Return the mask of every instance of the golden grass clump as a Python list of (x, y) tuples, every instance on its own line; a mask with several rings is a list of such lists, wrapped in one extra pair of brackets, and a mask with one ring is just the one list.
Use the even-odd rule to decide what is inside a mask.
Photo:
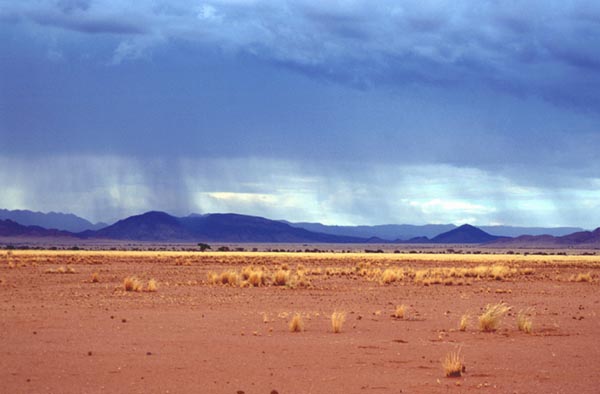
[(217, 273), (213, 272), (209, 272), (207, 275), (207, 280), (209, 284), (214, 284), (212, 285), (219, 283), (220, 279), (220, 277)]
[(493, 265), (491, 269), (490, 276), (494, 278), (496, 280), (503, 280), (507, 276), (510, 274), (510, 270), (507, 266), (501, 265)]
[(289, 328), (290, 332), (302, 332), (304, 329), (304, 324), (301, 315), (298, 313), (296, 313), (291, 320), (289, 324)]
[(570, 276), (569, 281), (574, 282), (592, 282), (592, 276), (590, 272), (586, 273), (580, 273), (576, 275), (571, 275), (571, 278)]
[(459, 325), (459, 330), (462, 331), (466, 331), (470, 318), (471, 317), (467, 314), (463, 314), (465, 315), (462, 315)]
[(427, 270), (417, 270), (414, 275), (414, 282), (417, 284), (425, 284), (427, 278), (429, 274), (429, 271)]
[(394, 313), (393, 316), (394, 317), (398, 319), (402, 319), (405, 317), (406, 309), (405, 305), (403, 304), (401, 305), (397, 305)]
[(284, 286), (289, 283), (290, 276), (290, 272), (286, 270), (280, 269), (274, 274), (273, 279), (273, 285), (278, 286)]
[(71, 267), (70, 267), (61, 266), (56, 269), (49, 269), (45, 271), (46, 273), (63, 274), (74, 274), (76, 271)]
[(532, 311), (530, 308), (528, 308), (524, 310), (520, 310), (517, 316), (517, 326), (519, 330), (524, 332), (528, 334), (532, 332), (532, 319), (531, 315)]
[(310, 288), (312, 285), (311, 281), (305, 276), (304, 271), (298, 271), (295, 276), (291, 276), (288, 286), (291, 288)]
[(402, 280), (404, 275), (404, 272), (399, 269), (395, 268), (388, 268), (383, 271), (381, 281), (384, 284), (389, 284), (398, 281)]
[(341, 311), (335, 311), (331, 316), (332, 331), (335, 333), (340, 333), (346, 317), (346, 313)]
[(520, 270), (520, 273), (524, 275), (531, 275), (535, 273), (535, 269), (534, 269), (530, 267), (527, 267)]
[(245, 266), (241, 271), (241, 278), (244, 280), (248, 280), (253, 272), (254, 272), (254, 267), (252, 266)]
[(446, 377), (460, 377), (465, 370), (464, 362), (462, 357), (460, 355), (460, 349), (456, 352), (451, 352), (447, 354), (445, 358), (442, 362), (442, 366), (444, 370)]
[(157, 281), (154, 279), (150, 279), (147, 284), (147, 286), (146, 290), (149, 292), (156, 292), (158, 289)]
[(226, 271), (221, 273), (220, 278), (220, 283), (226, 285), (228, 284), (232, 286), (237, 286), (239, 283), (239, 277), (236, 271)]
[(134, 291), (138, 292), (142, 290), (142, 284), (139, 280), (139, 279), (133, 276), (132, 277), (128, 277), (124, 279), (124, 287), (125, 291)]
[(259, 270), (255, 270), (250, 273), (247, 279), (249, 284), (250, 284), (255, 287), (263, 286), (266, 282), (266, 277), (263, 271)]
[(489, 332), (494, 331), (498, 328), (502, 318), (510, 309), (504, 302), (502, 302), (495, 304), (488, 304), (485, 311), (479, 317), (479, 324), (481, 331)]

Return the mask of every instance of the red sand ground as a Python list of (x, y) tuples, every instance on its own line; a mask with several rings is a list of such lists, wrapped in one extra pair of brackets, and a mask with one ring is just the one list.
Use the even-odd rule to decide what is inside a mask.
[[(420, 285), (408, 280), (385, 285), (357, 275), (309, 275), (313, 287), (292, 289), (281, 287), (244, 288), (207, 284), (207, 272), (238, 269), (251, 262), (274, 269), (285, 261), (293, 270), (299, 262), (309, 268), (332, 267), (354, 269), (358, 262), (371, 261), (374, 268), (390, 265), (402, 267), (465, 266), (491, 263), (492, 256), (481, 257), (482, 261), (438, 261), (433, 254), (428, 261), (416, 261), (407, 255), (370, 256), (366, 255), (340, 256), (264, 254), (171, 254), (85, 253), (15, 252), (12, 256), (0, 255), (0, 391), (7, 393), (242, 393), (466, 393), (599, 393), (600, 387), (599, 259), (553, 261), (551, 257), (504, 262), (514, 267), (534, 267), (534, 275), (520, 275), (503, 280), (473, 279), (470, 285)], [(476, 318), (486, 304), (506, 301), (513, 309), (494, 333), (479, 332)], [(461, 378), (446, 378), (440, 362), (448, 352), (460, 349), (467, 371)], [(128, 275), (158, 279), (158, 292), (124, 292), (122, 282)], [(532, 335), (517, 330), (515, 316), (518, 309), (534, 307)], [(347, 311), (346, 322), (340, 334), (331, 333), (330, 314), (335, 310)], [(287, 324), (295, 311), (302, 314), (306, 331), (291, 334)], [(569, 275), (591, 271), (594, 282), (568, 282)], [(407, 317), (401, 320), (390, 317), (397, 304), (407, 304)], [(457, 330), (461, 315), (467, 312), (473, 316), (466, 332)], [(62, 265), (75, 269), (73, 274), (46, 273)], [(92, 272), (99, 272), (100, 283), (90, 283)]]

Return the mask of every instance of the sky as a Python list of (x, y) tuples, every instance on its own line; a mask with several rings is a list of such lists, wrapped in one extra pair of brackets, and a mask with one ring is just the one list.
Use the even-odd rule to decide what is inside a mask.
[(598, 1), (381, 1), (141, 0), (131, 2), (112, 0), (0, 0), (0, 208), (71, 212), (93, 221), (109, 221), (155, 209), (181, 216), (193, 213), (232, 212), (282, 219), (345, 225), (399, 223), (470, 223), (475, 225), (576, 226), (591, 229), (600, 226), (600, 8)]

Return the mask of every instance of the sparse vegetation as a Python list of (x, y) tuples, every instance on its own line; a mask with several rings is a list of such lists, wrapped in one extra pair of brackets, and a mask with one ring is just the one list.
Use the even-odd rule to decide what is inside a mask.
[(197, 246), (198, 246), (200, 251), (203, 252), (212, 248), (211, 247), (209, 244), (203, 243), (198, 243)]
[(249, 284), (255, 287), (257, 287), (262, 286), (266, 284), (266, 277), (263, 271), (261, 270), (252, 270), (249, 275), (247, 280)]
[(220, 278), (220, 282), (224, 285), (237, 286), (239, 283), (239, 278), (238, 274), (234, 271), (226, 271), (221, 273)]
[(138, 292), (142, 290), (142, 284), (138, 278), (133, 276), (125, 278), (123, 283), (125, 291), (133, 291)]
[(151, 279), (148, 281), (147, 288), (146, 288), (148, 292), (156, 292), (158, 289), (158, 285), (156, 280), (155, 279)]
[(460, 377), (465, 370), (464, 362), (462, 357), (460, 355), (460, 349), (456, 352), (452, 352), (448, 353), (442, 362), (442, 366), (446, 377)]
[(331, 315), (331, 319), (332, 331), (335, 333), (340, 333), (342, 329), (346, 317), (346, 313), (342, 311), (336, 311)]
[[(245, 351), (279, 354), (296, 346), (301, 347), (323, 335), (347, 348), (342, 356), (349, 363), (360, 363), (366, 352), (376, 358), (379, 352), (408, 371), (434, 366), (433, 376), (427, 385), (430, 389), (468, 391), (492, 381), (486, 378), (472, 377), (468, 381), (446, 379), (442, 376), (465, 376), (462, 356), (469, 365), (468, 373), (488, 374), (498, 364), (507, 377), (517, 366), (521, 375), (557, 365), (570, 365), (577, 376), (593, 376), (593, 367), (572, 350), (594, 335), (594, 296), (600, 272), (599, 252), (594, 256), (524, 256), (521, 249), (510, 257), (483, 252), (476, 257), (472, 246), (465, 247), (461, 256), (423, 252), (411, 255), (406, 253), (364, 255), (343, 251), (314, 254), (290, 253), (199, 252), (194, 242), (185, 246), (189, 251), (159, 250), (172, 246), (136, 244), (130, 247), (156, 247), (156, 251), (17, 251), (10, 260), (16, 267), (10, 271), (0, 252), (0, 289), (9, 301), (5, 306), (9, 315), (19, 318), (13, 327), (38, 312), (41, 319), (66, 311), (68, 319), (52, 319), (51, 326), (57, 323), (71, 335), (94, 335), (94, 325), (84, 324), (81, 328), (71, 323), (97, 309), (102, 327), (132, 333), (142, 328), (153, 335), (163, 326), (165, 319), (175, 319), (183, 328), (210, 327), (200, 330), (206, 341), (195, 341), (192, 350), (227, 353)], [(531, 346), (536, 362), (501, 365), (495, 359), (489, 368), (485, 365), (486, 354), (475, 357), (481, 362), (476, 371), (472, 368), (474, 351), (493, 355), (512, 341)], [(161, 362), (160, 349), (149, 340), (143, 340), (135, 345), (139, 356), (150, 350), (156, 362)], [(46, 341), (49, 337), (42, 324), (35, 324), (23, 334), (25, 339)], [(547, 391), (554, 383), (565, 384), (561, 376), (548, 375), (552, 379), (526, 383), (535, 389)], [(544, 349), (552, 349), (557, 335), (571, 335), (556, 357)], [(486, 305), (502, 301), (513, 307), (512, 311), (493, 314)], [(131, 285), (126, 293), (124, 277), (136, 275), (142, 283), (142, 291)], [(411, 377), (407, 387), (419, 387), (421, 377), (433, 371), (425, 369)], [(364, 373), (375, 373), (382, 363), (367, 362)], [(251, 391), (252, 387), (240, 380), (239, 387), (227, 386), (231, 390)], [(319, 362), (310, 370), (323, 380), (330, 371), (315, 371)], [(96, 361), (104, 356), (101, 348), (91, 348)], [(182, 335), (178, 330), (164, 334), (175, 341)], [(494, 314), (502, 317), (498, 324), (486, 323)], [(416, 347), (421, 347), (423, 357), (408, 354)], [(306, 360), (313, 363), (318, 353), (305, 353)], [(221, 367), (231, 366), (228, 359), (217, 357)], [(152, 293), (151, 277), (158, 281), (158, 292)], [(158, 311), (169, 311), (160, 320), (152, 320)], [(30, 309), (31, 302), (40, 302), (40, 311)], [(43, 387), (44, 381), (35, 381), (32, 389)], [(68, 268), (75, 268), (78, 274), (66, 275)], [(444, 382), (435, 387), (435, 374)], [(535, 314), (524, 308), (535, 305)], [(465, 342), (460, 351), (453, 344)], [(78, 347), (83, 356), (89, 348)], [(56, 275), (42, 274), (50, 268)], [(478, 332), (498, 330), (500, 334)], [(221, 339), (237, 335), (232, 341)], [(14, 384), (21, 384), (24, 379), (16, 379)], [(122, 349), (124, 358), (130, 349)], [(286, 366), (276, 366), (275, 373)]]
[(217, 273), (213, 272), (209, 272), (207, 275), (207, 279), (208, 283), (213, 285), (218, 284), (220, 280), (220, 276)]
[(46, 273), (57, 274), (73, 274), (77, 272), (71, 267), (59, 266), (58, 268), (54, 269), (48, 269), (45, 271)]
[(532, 332), (533, 324), (531, 315), (532, 313), (532, 309), (528, 308), (524, 310), (520, 310), (518, 314), (517, 315), (517, 326), (519, 330), (524, 332), (526, 333), (530, 333)]
[(273, 278), (273, 284), (276, 286), (284, 286), (288, 284), (290, 279), (290, 272), (286, 270), (280, 269), (275, 274)]
[(592, 276), (590, 272), (586, 272), (588, 273), (579, 273), (576, 275), (571, 275), (571, 278), (570, 276), (569, 281), (574, 282), (592, 282)]
[(302, 332), (304, 329), (304, 324), (301, 315), (297, 312), (293, 317), (289, 323), (289, 328), (290, 332)]
[(389, 284), (403, 279), (404, 275), (404, 271), (400, 269), (388, 268), (383, 271), (381, 281), (384, 284)]
[(501, 302), (496, 304), (488, 304), (484, 312), (479, 317), (479, 324), (481, 331), (489, 332), (494, 331), (498, 328), (502, 318), (510, 309), (505, 303)]
[(398, 319), (404, 319), (406, 310), (406, 308), (404, 304), (400, 304), (402, 305), (397, 305), (394, 313), (393, 316)]

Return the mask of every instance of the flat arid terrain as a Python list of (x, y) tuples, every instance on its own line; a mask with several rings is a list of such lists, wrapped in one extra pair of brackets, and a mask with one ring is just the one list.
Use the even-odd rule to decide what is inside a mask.
[(0, 252), (0, 391), (8, 393), (361, 393), (597, 393), (600, 386), (600, 323), (600, 256), (477, 254), (417, 254), (193, 252), (5, 251)]

